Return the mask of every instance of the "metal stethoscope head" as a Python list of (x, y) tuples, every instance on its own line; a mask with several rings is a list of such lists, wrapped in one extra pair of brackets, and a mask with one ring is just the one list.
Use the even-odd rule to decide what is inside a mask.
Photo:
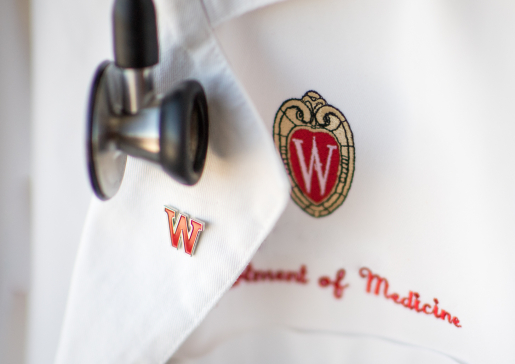
[(208, 140), (208, 117), (206, 96), (202, 87), (196, 80), (185, 80), (165, 95), (156, 95), (154, 87), (152, 69), (158, 62), (159, 56), (156, 16), (152, 0), (116, 0), (114, 7), (114, 38), (115, 62), (104, 61), (97, 69), (91, 89), (88, 114), (87, 147), (88, 167), (91, 184), (97, 197), (106, 201), (116, 194), (123, 179), (127, 155), (141, 158), (159, 164), (173, 178), (184, 185), (194, 185), (201, 177), (206, 159)]

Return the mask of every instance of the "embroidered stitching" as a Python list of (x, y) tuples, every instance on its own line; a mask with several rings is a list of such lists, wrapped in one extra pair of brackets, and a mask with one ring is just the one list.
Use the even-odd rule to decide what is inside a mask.
[[(370, 269), (364, 267), (359, 270), (359, 274), (362, 278), (366, 278), (367, 280), (366, 292), (374, 294), (378, 297), (380, 295), (381, 287), (383, 287), (383, 294), (386, 299), (390, 299), (396, 303), (401, 305), (411, 310), (414, 310), (418, 313), (422, 312), (429, 315), (434, 315), (435, 318), (445, 320), (447, 317), (448, 323), (453, 324), (458, 328), (462, 327), (457, 316), (452, 317), (450, 313), (442, 309), (438, 313), (438, 306), (439, 302), (438, 299), (434, 298), (434, 307), (427, 303), (420, 307), (421, 301), (419, 300), (420, 296), (417, 292), (410, 291), (407, 297), (400, 298), (402, 297), (397, 293), (388, 294), (389, 284), (387, 279), (373, 273)], [(376, 282), (375, 289), (372, 293), (372, 285), (374, 281)]]
[(319, 285), (322, 287), (332, 286), (334, 287), (333, 294), (336, 299), (340, 299), (343, 297), (344, 289), (348, 287), (349, 285), (350, 284), (341, 285), (340, 283), (344, 278), (346, 273), (345, 269), (339, 269), (336, 274), (336, 278), (333, 282), (329, 277), (325, 276), (319, 278)]
[(355, 154), (353, 136), (349, 123), (341, 111), (330, 105), (315, 91), (307, 91), (301, 99), (290, 99), (285, 101), (277, 112), (274, 123), (274, 141), (282, 158), (292, 186), (291, 197), (298, 206), (313, 217), (321, 217), (329, 215), (343, 203), (349, 191), (353, 179), (355, 160)]
[(305, 265), (301, 265), (300, 269), (297, 271), (289, 271), (279, 270), (275, 271), (271, 270), (255, 270), (251, 262), (249, 264), (238, 278), (233, 285), (233, 287), (237, 285), (242, 281), (245, 281), (250, 283), (254, 282), (263, 281), (280, 281), (292, 283), (307, 284), (308, 280), (306, 276), (307, 274), (307, 269)]
[[(397, 293), (389, 293), (389, 283), (387, 279), (378, 275), (373, 273), (369, 268), (363, 267), (359, 271), (360, 277), (367, 279), (366, 292), (378, 296), (382, 294), (385, 298), (416, 312), (431, 315), (438, 319), (445, 320), (459, 328), (462, 327), (457, 316), (452, 316), (449, 312), (438, 307), (439, 303), (438, 299), (434, 298), (434, 305), (426, 304), (421, 305), (420, 294), (411, 290), (406, 297), (402, 297)], [(261, 270), (255, 269), (251, 262), (245, 269), (233, 285), (233, 287), (237, 286), (243, 281), (250, 283), (257, 282), (267, 282), (280, 281), (305, 285), (309, 283), (307, 276), (307, 266), (302, 264), (298, 271), (290, 270)], [(333, 296), (337, 299), (342, 299), (346, 288), (351, 284), (342, 284), (346, 274), (346, 270), (342, 268), (336, 272), (334, 281), (328, 276), (321, 276), (318, 280), (318, 285), (323, 288), (333, 287)]]

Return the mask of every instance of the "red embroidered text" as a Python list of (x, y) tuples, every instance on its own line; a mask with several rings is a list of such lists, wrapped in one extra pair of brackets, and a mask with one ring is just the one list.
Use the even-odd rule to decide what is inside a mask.
[(329, 277), (325, 276), (320, 278), (319, 281), (319, 285), (322, 287), (333, 286), (334, 288), (333, 293), (334, 297), (338, 299), (342, 298), (344, 291), (344, 289), (348, 287), (350, 285), (348, 284), (342, 285), (341, 282), (344, 278), (346, 273), (344, 269), (341, 269), (337, 271), (336, 276), (334, 281), (332, 281)]
[(389, 285), (388, 280), (373, 273), (372, 273), (370, 269), (364, 267), (359, 270), (360, 277), (368, 279), (367, 280), (366, 292), (376, 294), (374, 295), (379, 295), (381, 291), (386, 299), (390, 299), (396, 303), (402, 305), (410, 310), (414, 310), (419, 313), (422, 312), (429, 315), (434, 315), (435, 318), (444, 320), (447, 319), (449, 323), (453, 324), (457, 327), (461, 327), (459, 319), (455, 316), (454, 317), (448, 312), (438, 307), (439, 302), (438, 299), (434, 298), (434, 306), (426, 303), (426, 304), (421, 305), (420, 296), (417, 292), (410, 291), (407, 297), (401, 298), (399, 294), (396, 293), (388, 294)]
[(297, 283), (304, 284), (309, 283), (306, 277), (307, 273), (307, 269), (305, 265), (302, 265), (298, 271), (291, 271), (279, 270), (275, 271), (271, 270), (255, 270), (251, 262), (242, 273), (236, 281), (233, 286), (237, 285), (242, 281), (250, 282), (267, 281), (281, 281)]

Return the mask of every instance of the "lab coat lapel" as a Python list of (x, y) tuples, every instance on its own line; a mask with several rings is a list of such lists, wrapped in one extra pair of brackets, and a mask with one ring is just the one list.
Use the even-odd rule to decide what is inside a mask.
[[(158, 87), (163, 92), (181, 79), (196, 78), (204, 85), (209, 105), (210, 137), (205, 173), (197, 186), (189, 187), (178, 184), (157, 167), (141, 161), (129, 158), (122, 187), (114, 198), (107, 202), (93, 201), (88, 214), (74, 273), (58, 355), (56, 363), (164, 363), (237, 278), (278, 219), (288, 200), (289, 185), (271, 137), (231, 71), (213, 36), (208, 18), (201, 3), (183, 0), (157, 3), (161, 51), (160, 65), (156, 75)], [(205, 223), (193, 258), (171, 246), (170, 228), (165, 206), (172, 207), (180, 212)]]

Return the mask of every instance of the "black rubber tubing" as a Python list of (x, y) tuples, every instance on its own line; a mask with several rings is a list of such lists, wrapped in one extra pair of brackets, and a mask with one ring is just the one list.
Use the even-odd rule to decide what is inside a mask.
[(152, 0), (116, 0), (114, 5), (113, 14), (114, 47), (115, 55), (115, 62), (118, 67), (125, 68), (143, 68), (152, 66), (158, 63), (159, 55), (158, 39), (156, 17), (155, 9)]

